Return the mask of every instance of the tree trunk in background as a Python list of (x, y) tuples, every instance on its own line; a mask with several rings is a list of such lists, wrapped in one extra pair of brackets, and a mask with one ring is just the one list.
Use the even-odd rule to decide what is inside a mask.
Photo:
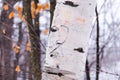
[(53, 19), (51, 29), (49, 30), (51, 30), (48, 42), (46, 58), (46, 62), (44, 66), (44, 71), (42, 80), (84, 80), (86, 58), (86, 56), (88, 45), (89, 36), (92, 28), (92, 24), (93, 16), (95, 16), (95, 7), (96, 1), (94, 0), (72, 0), (68, 1), (62, 0), (57, 0), (57, 4), (56, 5)]
[(31, 72), (32, 68), (31, 63), (31, 58), (30, 60), (31, 56), (29, 52), (27, 56), (28, 56), (28, 64), (29, 68), (28, 75), (29, 80), (33, 80), (32, 77), (32, 70)]
[[(0, 39), (1, 43), (0, 41), (1, 45), (2, 49), (1, 47), (1, 53), (3, 56), (4, 62), (2, 66), (3, 68), (1, 69), (4, 69), (2, 73), (3, 73), (2, 78), (3, 76), (2, 80), (13, 80), (13, 77), (11, 63), (10, 64), (11, 60), (11, 57), (12, 43), (10, 39), (12, 35), (13, 29), (12, 27), (13, 23), (12, 18), (11, 20), (9, 19), (8, 18), (9, 13), (13, 10), (12, 7), (16, 2), (17, 1), (19, 0), (13, 0), (15, 1), (11, 0), (3, 0), (4, 4), (7, 4), (7, 6), (9, 2), (9, 9), (7, 11), (3, 10), (1, 14), (1, 18), (0, 22), (1, 24), (0, 28), (1, 32), (0, 30), (1, 34), (1, 39), (0, 37), (1, 41)], [(5, 34), (2, 34), (3, 28), (5, 30)]]
[[(13, 76), (14, 79), (12, 80), (17, 80), (17, 76), (18, 72), (16, 71), (15, 70), (17, 66), (18, 64), (19, 66), (19, 59), (20, 51), (19, 53), (15, 53), (16, 57), (14, 58), (16, 58), (14, 62), (14, 78)], [(22, 29), (22, 23), (20, 23), (18, 24), (19, 28), (19, 32), (18, 36), (19, 34), (17, 45), (18, 46), (20, 47), (22, 43), (23, 36)]]
[[(39, 43), (40, 39), (39, 41), (40, 37), (39, 38), (40, 34), (39, 23), (39, 14), (36, 14), (34, 20), (34, 25), (35, 31), (37, 35), (37, 37), (36, 37)], [(37, 9), (37, 4), (40, 2), (38, 0), (34, 0), (35, 4), (35, 9)], [(39, 46), (40, 46), (40, 45), (39, 44)]]
[(99, 49), (100, 49), (99, 42), (99, 38), (100, 34), (99, 31), (100, 33), (99, 21), (99, 17), (97, 9), (97, 7), (95, 8), (96, 16), (96, 21), (97, 21), (96, 25), (97, 23), (96, 28), (96, 80), (99, 80), (99, 76), (100, 66), (100, 61), (99, 54), (100, 56)]
[(50, 26), (51, 28), (53, 17), (56, 4), (56, 0), (50, 0), (50, 15), (51, 13), (50, 18)]
[(86, 80), (90, 80), (90, 69), (88, 59), (86, 59)]
[(31, 56), (30, 54), (31, 58), (30, 56), (31, 60), (32, 69), (31, 72), (32, 70), (34, 80), (41, 80), (41, 72), (40, 67), (41, 69), (40, 60), (40, 45), (38, 41), (40, 38), (38, 35), (38, 34), (35, 29), (36, 29), (32, 21), (31, 10), (31, 0), (23, 0), (23, 4), (24, 14), (26, 18), (26, 21), (29, 32), (29, 37), (31, 45)]

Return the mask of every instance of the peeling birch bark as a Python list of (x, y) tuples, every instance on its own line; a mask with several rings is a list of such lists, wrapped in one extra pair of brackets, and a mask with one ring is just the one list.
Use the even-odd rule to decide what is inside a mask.
[(84, 80), (84, 79), (86, 56), (88, 46), (88, 42), (90, 34), (92, 28), (92, 24), (93, 18), (95, 15), (95, 9), (96, 1), (94, 0), (68, 0), (70, 1), (62, 0), (57, 0), (57, 2), (55, 10), (52, 24), (50, 33), (47, 47), (46, 58), (44, 67), (44, 71), (42, 80)]

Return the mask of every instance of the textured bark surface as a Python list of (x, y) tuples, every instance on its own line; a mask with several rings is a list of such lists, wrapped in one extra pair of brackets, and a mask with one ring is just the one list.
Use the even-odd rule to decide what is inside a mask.
[(86, 55), (88, 44), (89, 37), (92, 26), (93, 17), (95, 16), (95, 4), (96, 4), (95, 0), (72, 0), (68, 1), (62, 0), (57, 0), (57, 3), (55, 9), (53, 20), (52, 24), (49, 38), (48, 43), (47, 49), (46, 60), (44, 67), (43, 79), (41, 80), (84, 80), (85, 69)]
[(36, 25), (38, 27), (36, 24), (34, 27), (32, 20), (31, 11), (31, 7), (30, 9), (31, 5), (31, 0), (23, 0), (24, 2), (23, 1), (24, 10), (24, 14), (26, 18), (26, 21), (29, 32), (29, 37), (31, 45), (31, 56), (30, 54), (31, 58), (30, 56), (31, 60), (32, 70), (31, 70), (33, 74), (33, 79), (36, 80), (41, 80), (41, 73), (40, 66), (41, 68), (40, 63), (40, 49), (39, 40), (39, 36), (37, 35), (39, 35), (36, 31), (36, 27), (35, 29)]

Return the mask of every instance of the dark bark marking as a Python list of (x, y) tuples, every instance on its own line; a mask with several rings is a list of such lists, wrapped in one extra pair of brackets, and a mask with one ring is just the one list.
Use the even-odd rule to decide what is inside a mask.
[(54, 26), (50, 28), (50, 31), (55, 32), (59, 30), (57, 27)]
[(53, 72), (47, 72), (48, 74), (57, 75), (60, 77), (65, 76), (61, 73), (57, 73)]
[(60, 42), (58, 39), (56, 42), (56, 44), (58, 44), (59, 45), (63, 43), (64, 42)]
[(58, 70), (60, 68), (58, 64), (56, 67)]
[(83, 48), (74, 48), (74, 51), (77, 51), (81, 53), (85, 53), (84, 52)]
[(50, 53), (50, 57), (53, 57), (55, 55), (51, 54)]
[(72, 7), (78, 7), (80, 5), (73, 3), (75, 2), (70, 1), (66, 1), (62, 4), (67, 5), (68, 5)]
[(86, 63), (85, 67), (86, 73), (86, 80), (91, 80), (90, 75), (90, 68), (88, 59), (86, 59)]
[(89, 5), (92, 5), (90, 2)]

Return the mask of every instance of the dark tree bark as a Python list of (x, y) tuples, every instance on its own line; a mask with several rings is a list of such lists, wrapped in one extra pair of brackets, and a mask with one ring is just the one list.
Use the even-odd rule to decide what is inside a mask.
[(100, 65), (99, 52), (99, 36), (100, 32), (99, 34), (100, 29), (99, 24), (99, 18), (98, 14), (97, 7), (95, 8), (96, 16), (97, 25), (96, 28), (96, 80), (99, 80), (99, 77)]
[(90, 80), (90, 69), (88, 59), (86, 61), (86, 80)]
[(32, 71), (31, 61), (30, 56), (31, 58), (30, 53), (28, 53), (27, 57), (28, 55), (28, 63), (29, 61), (28, 65), (29, 69), (28, 74), (29, 72), (28, 76), (29, 80), (33, 80), (32, 77), (32, 73), (31, 69)]
[(50, 18), (50, 28), (51, 26), (54, 14), (54, 12), (56, 4), (56, 0), (50, 0), (50, 15), (51, 13)]
[(13, 5), (19, 0), (13, 0), (15, 1), (11, 0), (3, 0), (4, 3), (2, 4), (5, 5), (5, 4), (9, 5), (9, 9), (7, 11), (3, 10), (1, 14), (0, 24), (1, 22), (0, 31), (1, 29), (0, 33), (1, 31), (2, 33), (3, 28), (5, 30), (5, 34), (3, 34), (1, 33), (1, 37), (0, 39), (1, 47), (0, 45), (2, 57), (2, 59), (5, 61), (1, 64), (3, 64), (2, 67), (2, 71), (3, 69), (2, 74), (2, 80), (13, 80), (13, 77), (12, 70), (10, 62), (11, 62), (11, 57), (12, 43), (9, 39), (10, 39), (13, 31), (12, 24), (13, 26), (13, 22), (11, 18), (11, 20), (9, 19), (8, 18), (9, 13), (13, 10)]
[(30, 54), (31, 58), (30, 56), (31, 60), (32, 68), (31, 72), (32, 70), (34, 80), (41, 80), (41, 71), (40, 67), (41, 69), (40, 60), (40, 45), (38, 41), (38, 39), (40, 39), (40, 37), (38, 35), (38, 34), (35, 29), (36, 29), (32, 21), (31, 10), (31, 0), (23, 0), (23, 4), (24, 14), (26, 18), (26, 21), (29, 32), (29, 37), (31, 45), (31, 56)]
[[(39, 23), (39, 14), (36, 14), (34, 20), (34, 25), (35, 31), (38, 37), (37, 36), (38, 43), (40, 40), (39, 41), (40, 36), (39, 38), (40, 34)], [(34, 0), (35, 4), (35, 9), (37, 9), (37, 4), (40, 2), (38, 0)]]

